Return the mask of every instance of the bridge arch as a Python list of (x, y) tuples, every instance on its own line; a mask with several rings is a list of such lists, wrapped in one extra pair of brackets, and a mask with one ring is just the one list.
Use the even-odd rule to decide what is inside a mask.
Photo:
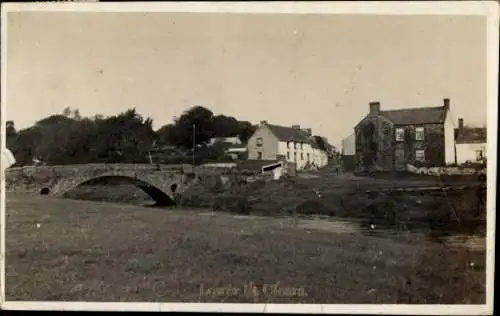
[[(167, 190), (160, 188), (146, 179), (139, 177), (129, 175), (109, 174), (105, 174), (78, 180), (68, 184), (68, 181), (64, 181), (54, 188), (55, 189), (53, 195), (60, 196), (79, 186), (92, 183), (102, 183), (108, 180), (118, 180), (123, 183), (131, 184), (141, 189), (155, 201), (157, 205), (168, 206), (175, 205), (174, 191), (167, 192)], [(177, 188), (178, 184), (174, 182), (169, 186)]]

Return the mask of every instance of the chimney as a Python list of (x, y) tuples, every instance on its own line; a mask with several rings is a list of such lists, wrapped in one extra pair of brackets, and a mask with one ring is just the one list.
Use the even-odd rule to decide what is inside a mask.
[(369, 103), (370, 109), (370, 114), (378, 114), (380, 111), (380, 102), (376, 101), (373, 101)]
[(450, 105), (450, 99), (448, 98), (444, 98), (443, 101), (443, 105), (447, 111), (448, 109), (449, 111)]
[(460, 133), (462, 132), (464, 127), (463, 122), (463, 118), (459, 118), (458, 121), (458, 128)]
[(300, 131), (300, 125), (292, 125), (292, 128), (295, 129), (299, 129)]

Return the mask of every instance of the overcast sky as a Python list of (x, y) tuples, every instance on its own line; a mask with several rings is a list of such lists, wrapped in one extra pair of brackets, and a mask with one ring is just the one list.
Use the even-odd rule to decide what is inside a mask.
[(135, 106), (142, 115), (153, 117), (155, 129), (169, 122), (193, 105), (204, 105), (217, 114), (221, 113), (256, 123), (263, 120), (282, 125), (298, 124), (326, 137), (335, 144), (351, 133), (355, 124), (367, 114), (369, 101), (380, 101), (382, 109), (440, 106), (443, 98), (450, 98), (453, 117), (477, 124), (486, 122), (486, 18), (465, 16), (273, 15), (158, 13), (119, 13), (23, 12), (8, 14), (7, 45), (7, 120), (14, 120), (18, 129), (27, 127), (43, 117), (60, 112), (67, 106), (79, 109), (83, 116), (98, 114), (111, 115)]

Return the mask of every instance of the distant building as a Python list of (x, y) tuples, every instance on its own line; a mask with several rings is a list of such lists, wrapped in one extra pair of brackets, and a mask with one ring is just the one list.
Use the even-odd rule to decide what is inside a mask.
[(262, 121), (254, 133), (249, 139), (247, 145), (248, 159), (252, 160), (287, 161), (295, 164), (297, 170), (301, 170), (309, 168), (320, 168), (328, 165), (328, 153), (320, 147), (318, 143), (312, 135), (311, 129), (301, 129), (299, 125), (295, 125), (291, 127), (287, 127), (269, 124), (265, 121)]
[(443, 166), (447, 164), (455, 163), (454, 127), (450, 112), (450, 99), (444, 99), (442, 106), (437, 107), (415, 108), (381, 111), (379, 102), (369, 102), (369, 112), (355, 127), (356, 169), (360, 171), (377, 170), (383, 171), (396, 170), (405, 170), (408, 164), (416, 164), (423, 163), (434, 166)]
[(462, 164), (466, 162), (483, 162), (486, 160), (487, 138), (487, 132), (486, 128), (480, 128), (466, 127), (462, 118), (458, 119), (458, 128), (455, 129), (455, 136), (456, 158), (458, 164)]
[(356, 159), (355, 152), (356, 154), (355, 139), (355, 134), (353, 133), (350, 135), (342, 140), (342, 162), (344, 171), (351, 172), (355, 170), (356, 164)]
[(246, 144), (233, 144), (226, 150), (226, 154), (233, 159), (246, 159), (247, 155), (247, 148)]
[(240, 138), (238, 137), (215, 137), (217, 138), (212, 138), (208, 141), (207, 145), (210, 146), (215, 145), (213, 144), (219, 143), (234, 144), (232, 145), (238, 144), (242, 144), (242, 142)]

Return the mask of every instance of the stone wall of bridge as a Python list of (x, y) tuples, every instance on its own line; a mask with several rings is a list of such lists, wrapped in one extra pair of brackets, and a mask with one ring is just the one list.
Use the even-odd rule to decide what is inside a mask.
[(189, 165), (161, 165), (139, 164), (90, 164), (86, 165), (48, 166), (25, 167), (7, 169), (5, 173), (6, 191), (23, 192), (39, 194), (43, 188), (48, 191), (48, 195), (60, 196), (72, 189), (87, 182), (107, 178), (119, 178), (124, 182), (131, 183), (142, 189), (147, 193), (157, 202), (163, 204), (172, 204), (175, 199), (174, 192), (181, 195), (197, 178), (193, 174), (193, 168)]

